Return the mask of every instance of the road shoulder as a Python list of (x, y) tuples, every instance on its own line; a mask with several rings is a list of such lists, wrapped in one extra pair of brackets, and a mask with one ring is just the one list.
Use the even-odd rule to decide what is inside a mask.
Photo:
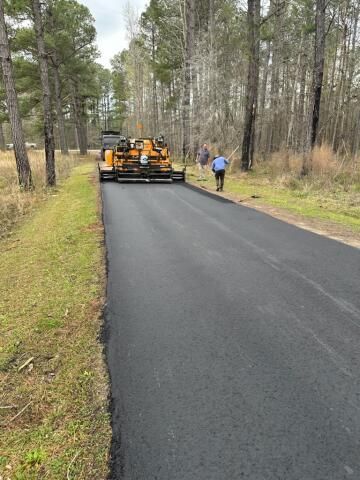
[(289, 209), (280, 207), (266, 202), (259, 192), (262, 190), (254, 188), (253, 192), (249, 192), (247, 187), (244, 194), (233, 191), (233, 187), (234, 180), (232, 179), (230, 186), (225, 183), (226, 192), (216, 192), (213, 178), (209, 175), (207, 181), (203, 182), (199, 182), (191, 172), (187, 177), (187, 182), (201, 191), (205, 191), (213, 196), (225, 198), (239, 205), (243, 205), (247, 207), (255, 209), (285, 222), (320, 235), (333, 239), (354, 247), (360, 248), (360, 229), (340, 222), (336, 222), (329, 219), (317, 217), (313, 210), (310, 215), (303, 215)]
[(86, 163), (74, 169), (69, 179), (19, 228), (10, 239), (1, 243), (0, 278), (8, 280), (0, 285), (0, 319), (1, 323), (0, 360), (1, 401), (0, 408), (1, 434), (0, 478), (33, 479), (37, 478), (58, 479), (70, 478), (83, 479), (105, 479), (108, 472), (108, 456), (111, 434), (108, 407), (108, 380), (100, 337), (102, 322), (102, 309), (105, 284), (105, 269), (103, 239), (98, 184), (93, 163)]

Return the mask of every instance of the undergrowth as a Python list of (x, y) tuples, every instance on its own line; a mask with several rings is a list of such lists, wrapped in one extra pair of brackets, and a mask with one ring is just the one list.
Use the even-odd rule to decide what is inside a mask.
[[(11, 150), (7, 152), (0, 152), (0, 238), (8, 236), (11, 232), (14, 226), (39, 202), (47, 198), (50, 193), (45, 184), (45, 159), (44, 152), (40, 151), (28, 151), (32, 171), (32, 175), (35, 187), (33, 191), (27, 192), (21, 191), (19, 187), (14, 154)], [(58, 183), (67, 178), (71, 170), (78, 161), (79, 156), (73, 155), (64, 156), (56, 152), (56, 167)], [(52, 194), (55, 194), (54, 190), (50, 190)]]

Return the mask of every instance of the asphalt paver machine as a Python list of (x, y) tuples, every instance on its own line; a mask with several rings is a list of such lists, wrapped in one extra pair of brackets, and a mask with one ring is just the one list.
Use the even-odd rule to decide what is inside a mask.
[(169, 154), (169, 149), (162, 136), (154, 138), (148, 137), (134, 139), (121, 137), (113, 148), (105, 150), (104, 157), (106, 162), (99, 163), (99, 171), (100, 181), (111, 179), (119, 181), (165, 181), (169, 182), (176, 181), (184, 182), (186, 174), (185, 168), (181, 170), (175, 170)]

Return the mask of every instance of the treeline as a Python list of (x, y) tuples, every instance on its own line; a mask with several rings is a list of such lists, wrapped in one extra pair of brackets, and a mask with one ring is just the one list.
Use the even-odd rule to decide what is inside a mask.
[(250, 167), (254, 151), (258, 158), (267, 159), (274, 152), (284, 149), (299, 152), (309, 152), (314, 144), (328, 143), (336, 152), (354, 155), (359, 151), (360, 90), (359, 75), (360, 60), (359, 37), (359, 0), (250, 0), (241, 2), (234, 0), (151, 0), (147, 9), (136, 22), (129, 17), (130, 44), (128, 49), (118, 54), (113, 61), (113, 72), (123, 86), (122, 97), (117, 99), (126, 111), (125, 129), (152, 134), (160, 132), (166, 135), (179, 154), (192, 158), (199, 145), (206, 140), (222, 149), (232, 149), (239, 145), (244, 169)]
[[(41, 138), (45, 146), (47, 184), (51, 186), (56, 183), (55, 157), (55, 147), (60, 149), (63, 155), (67, 155), (70, 147), (79, 149), (81, 154), (86, 154), (89, 143), (88, 131), (92, 129), (98, 139), (100, 129), (104, 127), (111, 86), (111, 73), (95, 62), (99, 56), (96, 45), (96, 32), (93, 18), (88, 8), (75, 0), (24, 0), (10, 1), (0, 0), (0, 57), (2, 74), (0, 84), (0, 150), (5, 149), (5, 132), (9, 131), (8, 124), (11, 124), (11, 137), (14, 147), (20, 184), (26, 189), (32, 187), (31, 171), (24, 142), (23, 124), (33, 137)], [(112, 110), (114, 121), (117, 117)]]
[[(311, 152), (314, 145), (326, 143), (339, 155), (354, 156), (360, 149), (360, 93), (359, 0), (157, 0), (152, 0), (139, 18), (133, 13), (130, 2), (126, 11), (121, 11), (127, 20), (129, 47), (115, 55), (111, 71), (99, 65), (94, 20), (87, 8), (75, 0), (31, 0), (0, 1), (0, 55), (3, 77), (0, 87), (0, 149), (4, 148), (3, 124), (13, 121), (13, 144), (19, 143), (19, 125), (11, 111), (15, 104), (8, 82), (13, 71), (13, 92), (17, 93), (19, 116), (28, 127), (31, 120), (31, 131), (42, 132), (47, 153), (48, 184), (56, 182), (52, 151), (55, 145), (66, 155), (70, 146), (85, 154), (89, 145), (97, 143), (100, 129), (120, 129), (126, 135), (165, 135), (175, 154), (191, 160), (201, 143), (207, 142), (223, 151), (238, 148), (244, 170), (250, 168), (255, 154), (256, 159), (269, 159), (274, 152), (285, 150), (303, 154), (304, 161), (303, 174), (311, 168)], [(25, 163), (26, 150), (19, 147), (15, 149), (19, 172)], [(24, 185), (32, 182), (27, 173), (19, 182)], [(5, 45), (11, 51), (12, 63)]]

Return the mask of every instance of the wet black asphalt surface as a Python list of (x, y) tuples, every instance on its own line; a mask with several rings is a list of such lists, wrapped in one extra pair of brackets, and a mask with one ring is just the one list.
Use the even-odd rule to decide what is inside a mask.
[(206, 195), (180, 184), (118, 184), (109, 182), (102, 185), (108, 266), (108, 297), (105, 315), (107, 356), (112, 385), (113, 438), (111, 479), (142, 480), (323, 480), (360, 479), (360, 251), (289, 225), (254, 210)]

